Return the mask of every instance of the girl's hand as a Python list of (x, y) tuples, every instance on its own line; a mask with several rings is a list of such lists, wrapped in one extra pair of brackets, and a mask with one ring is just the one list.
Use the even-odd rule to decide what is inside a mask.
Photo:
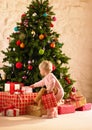
[(30, 85), (31, 88), (34, 88), (34, 85)]

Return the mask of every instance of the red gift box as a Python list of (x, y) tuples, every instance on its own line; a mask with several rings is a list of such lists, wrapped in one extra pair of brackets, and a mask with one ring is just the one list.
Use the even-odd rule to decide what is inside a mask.
[(82, 111), (91, 110), (92, 106), (92, 103), (88, 103), (83, 106), (75, 110), (79, 111)]
[(15, 109), (8, 109), (6, 112), (6, 116), (12, 117), (17, 116), (19, 116), (19, 109), (13, 108)]
[(5, 91), (9, 91), (10, 93), (11, 94), (15, 94), (13, 93), (17, 91), (15, 90), (20, 90), (22, 88), (23, 84), (24, 83), (12, 82), (8, 82), (6, 83), (5, 84)]
[(16, 108), (12, 105), (5, 107), (3, 107), (2, 112), (4, 116), (8, 115), (6, 114), (8, 109), (12, 109)]
[(19, 116), (19, 109), (6, 107), (7, 108), (4, 108), (3, 112), (2, 110), (2, 115), (5, 116), (11, 116), (9, 117)]
[(75, 111), (75, 107), (72, 105), (67, 105), (63, 104), (63, 105), (58, 106), (58, 113), (59, 115), (62, 114), (74, 113)]
[(54, 93), (47, 93), (49, 94), (44, 94), (42, 97), (42, 102), (45, 108), (45, 109), (49, 109), (53, 107), (56, 107), (57, 105), (56, 97), (55, 97)]
[(16, 108), (20, 110), (20, 115), (22, 115), (26, 114), (26, 109), (27, 105), (32, 104), (33, 103), (33, 99), (37, 96), (37, 93), (22, 94), (21, 95), (19, 94), (11, 94), (7, 92), (0, 92), (0, 97), (2, 97), (1, 100), (2, 101), (1, 108), (7, 107), (12, 105)]

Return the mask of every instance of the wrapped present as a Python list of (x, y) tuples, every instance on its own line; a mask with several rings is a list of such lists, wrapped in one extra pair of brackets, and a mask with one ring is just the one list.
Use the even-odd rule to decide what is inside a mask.
[(75, 108), (74, 105), (67, 105), (63, 104), (63, 105), (58, 106), (58, 113), (59, 115), (62, 114), (74, 113), (75, 112)]
[(23, 83), (11, 82), (7, 82), (9, 83), (5, 83), (4, 91), (7, 91), (11, 93), (9, 94), (15, 94), (13, 93), (17, 90), (20, 90), (23, 85)]
[(12, 105), (10, 105), (6, 107), (3, 107), (2, 111), (2, 115), (6, 116), (8, 114), (6, 114), (8, 109), (12, 109), (16, 108)]
[(83, 96), (78, 96), (80, 97), (76, 97), (75, 99), (70, 98), (65, 100), (65, 104), (74, 105), (76, 110), (78, 108), (79, 108), (85, 105), (86, 103), (86, 98)]
[(53, 107), (56, 107), (57, 105), (56, 97), (55, 96), (53, 92), (45, 94), (42, 96), (42, 102), (45, 108), (45, 109), (49, 109)]
[(82, 111), (91, 110), (92, 108), (92, 103), (86, 103), (85, 105), (81, 107), (76, 109), (78, 111)]
[(2, 112), (2, 115), (11, 117), (18, 116), (19, 116), (19, 109), (14, 108), (12, 109), (7, 109), (7, 110)]
[(33, 104), (33, 100), (37, 95), (37, 93), (33, 93), (23, 94), (11, 94), (8, 92), (0, 92), (0, 97), (3, 97), (1, 98), (2, 102), (2, 108), (4, 108), (12, 105), (16, 108), (19, 109), (19, 114), (21, 115), (25, 115), (26, 113), (26, 109), (27, 105), (32, 104)]
[(40, 116), (48, 114), (47, 113), (47, 112), (43, 105), (39, 106), (35, 105), (28, 105), (27, 108), (27, 114), (32, 116), (36, 116), (40, 117)]
[(84, 97), (82, 93), (78, 90), (74, 91), (76, 92), (71, 92), (70, 94), (70, 98), (73, 100), (79, 100), (76, 98), (83, 97)]
[(65, 104), (69, 104), (74, 105), (76, 109), (85, 105), (86, 103), (86, 99), (83, 95), (79, 90), (77, 90), (75, 91), (70, 93), (70, 97), (69, 98), (65, 100)]
[(31, 88), (28, 86), (23, 86), (21, 90), (22, 90), (24, 94), (28, 93), (32, 93), (32, 88)]
[(15, 109), (8, 109), (6, 113), (6, 116), (12, 117), (17, 116), (19, 116), (19, 109), (13, 108)]

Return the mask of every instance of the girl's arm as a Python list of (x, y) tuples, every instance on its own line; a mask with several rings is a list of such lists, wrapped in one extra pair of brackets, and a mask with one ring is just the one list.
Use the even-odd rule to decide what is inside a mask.
[(37, 87), (43, 87), (45, 84), (44, 79), (41, 80), (29, 86), (32, 88)]

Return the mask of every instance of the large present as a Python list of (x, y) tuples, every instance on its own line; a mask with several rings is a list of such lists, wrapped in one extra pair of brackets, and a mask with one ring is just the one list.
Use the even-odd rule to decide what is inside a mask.
[(27, 114), (32, 116), (36, 116), (40, 117), (40, 116), (48, 114), (47, 113), (47, 112), (43, 105), (39, 106), (35, 105), (28, 105), (27, 108)]
[(78, 111), (82, 111), (91, 110), (92, 108), (92, 103), (89, 103), (85, 104), (85, 105), (81, 107), (76, 109)]
[(15, 90), (20, 90), (22, 88), (23, 84), (23, 83), (12, 82), (8, 82), (6, 83), (5, 84), (4, 91), (9, 92), (11, 93), (9, 94), (15, 94), (13, 93), (17, 91)]
[(42, 102), (45, 108), (45, 109), (49, 109), (53, 107), (56, 107), (57, 105), (56, 97), (55, 96), (53, 92), (45, 94), (42, 96)]
[(33, 103), (33, 99), (37, 96), (37, 93), (33, 93), (23, 94), (11, 94), (7, 92), (0, 92), (0, 97), (2, 97), (1, 101), (2, 99), (2, 108), (13, 105), (14, 107), (20, 110), (19, 114), (22, 115), (26, 114), (26, 109), (27, 105), (28, 105)]
[(63, 104), (63, 105), (58, 106), (58, 113), (59, 115), (62, 114), (74, 113), (75, 112), (75, 108), (74, 105), (67, 105)]

